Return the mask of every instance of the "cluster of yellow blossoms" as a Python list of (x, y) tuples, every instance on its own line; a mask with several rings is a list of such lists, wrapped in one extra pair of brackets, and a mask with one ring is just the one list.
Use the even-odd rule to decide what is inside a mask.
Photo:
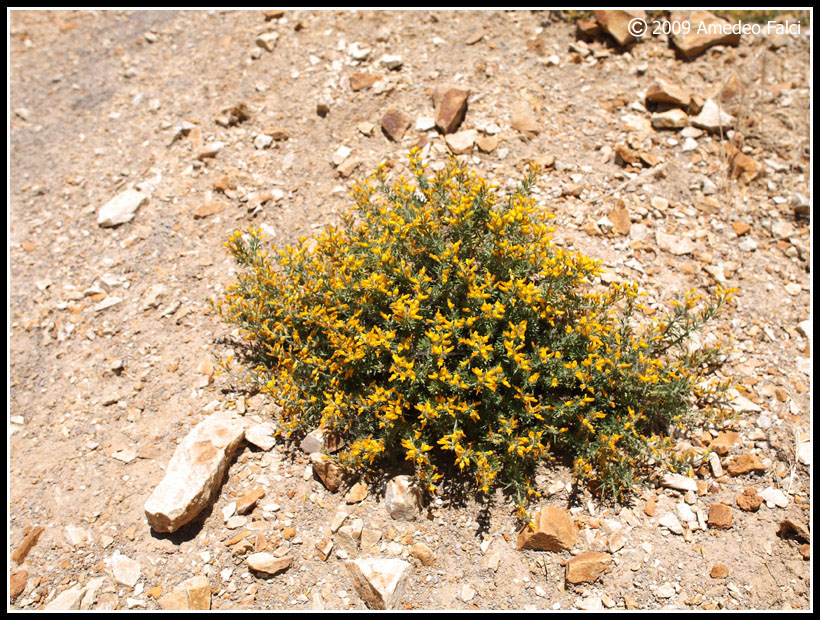
[(444, 473), (470, 472), (477, 489), (487, 493), (496, 482), (512, 493), (521, 511), (538, 491), (531, 482), (536, 463), (569, 456), (579, 477), (618, 497), (627, 491), (646, 462), (660, 462), (669, 442), (663, 439), (670, 424), (685, 424), (695, 410), (717, 404), (717, 387), (704, 381), (718, 352), (704, 349), (690, 355), (684, 347), (689, 333), (713, 316), (732, 291), (719, 291), (716, 300), (695, 313), (699, 300), (692, 294), (665, 317), (643, 326), (635, 318), (639, 295), (636, 285), (618, 284), (596, 289), (590, 282), (601, 272), (596, 260), (552, 246), (549, 218), (529, 194), (536, 170), (503, 200), (487, 181), (452, 161), (445, 169), (429, 178), (415, 150), (409, 155), (415, 183), (401, 179), (389, 185), (384, 167), (352, 190), (357, 207), (314, 241), (276, 251), (275, 261), (264, 250), (260, 230), (234, 234), (226, 245), (244, 268), (217, 307), (224, 318), (244, 332), (257, 379), (283, 404), (282, 422), (285, 433), (302, 432), (321, 425), (349, 440), (339, 458), (346, 466), (369, 466), (380, 460), (407, 460), (432, 492)]

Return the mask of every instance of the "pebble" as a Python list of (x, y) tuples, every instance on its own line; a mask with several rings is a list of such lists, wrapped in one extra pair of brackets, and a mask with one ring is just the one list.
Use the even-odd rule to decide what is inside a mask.
[(139, 207), (148, 199), (148, 195), (138, 191), (129, 189), (119, 194), (104, 205), (99, 209), (97, 222), (100, 227), (114, 227), (129, 222), (134, 218)]

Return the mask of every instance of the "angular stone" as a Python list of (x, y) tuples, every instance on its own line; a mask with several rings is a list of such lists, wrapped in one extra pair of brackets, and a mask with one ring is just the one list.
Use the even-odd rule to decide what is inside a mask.
[(358, 72), (360, 73), (355, 73), (350, 76), (350, 82), (351, 90), (356, 91), (372, 87), (378, 79), (376, 75), (364, 72)]
[(241, 418), (222, 412), (211, 415), (193, 429), (177, 448), (166, 469), (166, 475), (145, 503), (145, 512), (152, 529), (161, 532), (173, 532), (193, 520), (212, 500), (221, 482), (226, 469), (244, 437), (244, 428)]
[(191, 578), (183, 582), (169, 593), (159, 598), (157, 602), (162, 609), (167, 610), (209, 610), (211, 605), (211, 590), (209, 581), (207, 577), (200, 575)]
[(98, 225), (101, 227), (113, 227), (131, 221), (135, 216), (137, 209), (148, 199), (148, 195), (135, 190), (130, 189), (120, 193), (100, 208), (98, 214)]
[(665, 527), (675, 534), (679, 535), (683, 535), (683, 528), (680, 522), (676, 516), (671, 513), (667, 513), (658, 520), (659, 524)]
[(477, 139), (476, 144), (480, 151), (484, 153), (491, 153), (497, 148), (499, 141), (498, 137), (494, 136), (485, 136)]
[(682, 109), (674, 108), (665, 112), (655, 113), (651, 115), (651, 122), (654, 129), (679, 129), (685, 127), (688, 121), (688, 116)]
[(138, 562), (119, 553), (117, 553), (109, 559), (111, 569), (113, 573), (114, 579), (120, 584), (132, 588), (136, 585), (141, 575), (141, 566)]
[(415, 519), (422, 505), (422, 498), (421, 489), (412, 477), (405, 475), (401, 475), (395, 477), (388, 482), (385, 493), (385, 505), (388, 512), (393, 519), (411, 521)]
[(210, 142), (199, 149), (196, 156), (198, 160), (202, 160), (215, 157), (222, 149), (226, 145), (222, 142), (214, 141)]
[(687, 238), (665, 233), (660, 230), (656, 232), (656, 240), (658, 247), (662, 250), (677, 256), (694, 253), (696, 247), (694, 242)]
[(807, 543), (810, 543), (810, 533), (807, 527), (801, 523), (791, 518), (785, 518), (779, 525), (778, 534), (782, 539), (793, 535)]
[(43, 526), (36, 526), (28, 532), (18, 547), (12, 552), (11, 557), (17, 564), (21, 564), (25, 561), (26, 557), (37, 541), (44, 530)]
[(708, 523), (711, 527), (719, 529), (728, 529), (732, 527), (733, 518), (731, 508), (723, 504), (717, 503), (710, 507), (708, 515)]
[(342, 484), (344, 478), (345, 472), (344, 468), (336, 462), (321, 453), (311, 453), (310, 458), (314, 472), (328, 490), (332, 492), (336, 492)]
[(245, 437), (249, 443), (265, 451), (271, 450), (275, 444), (275, 439), (273, 435), (274, 431), (273, 425), (269, 423), (261, 423), (249, 427), (245, 433)]
[(446, 84), (437, 86), (433, 95), (433, 99), (435, 110), (435, 125), (445, 134), (449, 134), (455, 132), (463, 121), (466, 114), (470, 92), (471, 91)]
[(293, 563), (293, 556), (276, 557), (274, 554), (266, 552), (259, 552), (248, 556), (247, 561), (249, 567), (254, 571), (268, 575), (275, 575), (288, 569)]
[(657, 79), (649, 88), (645, 98), (646, 102), (670, 104), (684, 108), (688, 108), (691, 98), (690, 93), (685, 89), (674, 84), (674, 83), (661, 79)]
[(737, 46), (740, 42), (741, 34), (733, 32), (729, 22), (707, 11), (673, 11), (668, 19), (672, 24), (689, 22), (688, 32), (684, 32), (685, 28), (678, 34), (673, 34), (672, 42), (685, 58), (690, 59), (694, 58), (706, 51), (710, 47), (718, 45), (732, 45)]
[(767, 507), (772, 508), (776, 507), (783, 508), (788, 507), (789, 500), (785, 493), (779, 489), (768, 487), (759, 493), (759, 495), (766, 503)]
[(596, 19), (602, 30), (609, 34), (622, 47), (634, 42), (636, 38), (630, 31), (629, 25), (631, 20), (637, 18), (646, 20), (646, 12), (642, 10), (595, 10)]
[(445, 141), (450, 149), (454, 154), (467, 154), (471, 152), (479, 133), (475, 130), (466, 130), (444, 136), (445, 137)]
[(707, 99), (704, 103), (702, 108), (699, 114), (691, 119), (692, 124), (703, 129), (714, 132), (726, 131), (732, 127), (736, 121), (735, 117), (722, 109), (720, 105), (711, 99)]
[(9, 579), (9, 595), (11, 599), (13, 599), (20, 595), (25, 589), (28, 577), (28, 572), (24, 569), (11, 572)]
[(591, 583), (597, 580), (609, 567), (612, 561), (612, 557), (607, 553), (592, 551), (588, 551), (572, 558), (566, 565), (566, 581), (573, 584), (586, 583)]
[(616, 234), (623, 235), (629, 235), (631, 228), (631, 221), (628, 209), (624, 207), (613, 209), (607, 214), (609, 219), (613, 225), (613, 230)]
[(523, 100), (518, 100), (513, 103), (511, 124), (512, 128), (520, 132), (531, 135), (535, 135), (539, 133), (541, 128), (535, 116), (529, 103)]
[(345, 495), (345, 502), (349, 504), (359, 503), (367, 497), (368, 491), (367, 483), (362, 482), (358, 482), (349, 489)]
[(388, 138), (396, 142), (400, 141), (410, 126), (410, 122), (400, 111), (393, 109), (389, 109), (382, 118), (381, 123), (382, 130)]
[(524, 525), (518, 534), (517, 545), (518, 550), (529, 548), (544, 551), (550, 551), (557, 552), (570, 550), (578, 540), (578, 529), (571, 517), (567, 512), (555, 506), (543, 506), (539, 511), (534, 520), (534, 526), (531, 530), (530, 525)]
[(270, 52), (274, 50), (279, 37), (279, 32), (268, 32), (260, 35), (256, 38), (256, 45)]
[(358, 542), (354, 534), (352, 526), (348, 525), (346, 526), (342, 526), (337, 532), (334, 542), (337, 548), (344, 549), (348, 554), (353, 555), (357, 553), (358, 547)]
[(244, 515), (255, 507), (259, 499), (265, 497), (265, 490), (258, 488), (249, 491), (242, 495), (236, 502), (236, 512), (240, 515)]
[(746, 184), (750, 183), (761, 175), (762, 171), (762, 167), (751, 157), (739, 151), (732, 159), (730, 165), (730, 175), (732, 179), (737, 179)]
[(300, 447), (305, 453), (310, 454), (317, 452), (332, 453), (337, 451), (344, 446), (344, 440), (339, 436), (325, 429), (319, 428), (307, 434), (300, 444)]
[(45, 607), (45, 611), (79, 610), (82, 597), (85, 592), (83, 588), (79, 583), (71, 588), (64, 591), (59, 594), (50, 602)]
[(765, 466), (756, 455), (743, 454), (735, 457), (727, 466), (728, 473), (733, 477), (746, 474), (752, 472), (762, 472), (766, 470)]
[(352, 578), (356, 591), (370, 609), (385, 610), (395, 609), (401, 601), (409, 576), (411, 565), (404, 560), (396, 559), (362, 558), (345, 563)]

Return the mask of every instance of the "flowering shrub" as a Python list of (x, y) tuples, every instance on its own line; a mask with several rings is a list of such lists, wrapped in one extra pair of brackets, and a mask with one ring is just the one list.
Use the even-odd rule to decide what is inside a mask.
[(357, 205), (338, 227), (330, 227), (316, 239), (267, 255), (259, 230), (234, 234), (226, 245), (243, 269), (216, 307), (225, 320), (242, 328), (257, 381), (282, 404), (281, 430), (288, 435), (321, 426), (344, 437), (348, 444), (338, 457), (347, 468), (369, 467), (397, 457), (412, 463), (417, 477), (432, 491), (449, 467), (469, 472), (482, 493), (499, 484), (514, 497), (523, 517), (530, 497), (539, 495), (531, 480), (536, 463), (570, 456), (575, 475), (600, 493), (621, 499), (641, 475), (654, 465), (681, 466), (668, 433), (670, 425), (685, 427), (722, 412), (719, 397), (727, 384), (707, 380), (719, 356), (716, 347), (687, 351), (688, 336), (715, 315), (732, 291), (721, 290), (705, 305), (693, 291), (668, 314), (641, 325), (635, 318), (641, 306), (636, 284), (593, 285), (590, 280), (601, 271), (596, 260), (551, 246), (548, 218), (529, 194), (537, 172), (533, 169), (512, 195), (502, 199), (488, 182), (452, 160), (446, 169), (428, 178), (415, 150), (409, 158), (415, 181), (388, 184), (384, 167), (352, 191)]

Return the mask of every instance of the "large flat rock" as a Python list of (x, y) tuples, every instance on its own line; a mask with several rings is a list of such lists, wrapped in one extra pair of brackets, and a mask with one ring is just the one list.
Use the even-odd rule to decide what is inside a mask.
[(145, 504), (145, 512), (151, 527), (158, 532), (173, 532), (193, 520), (213, 499), (228, 465), (244, 437), (244, 424), (241, 418), (222, 412), (213, 414), (195, 427), (179, 445), (167, 467), (165, 476)]

